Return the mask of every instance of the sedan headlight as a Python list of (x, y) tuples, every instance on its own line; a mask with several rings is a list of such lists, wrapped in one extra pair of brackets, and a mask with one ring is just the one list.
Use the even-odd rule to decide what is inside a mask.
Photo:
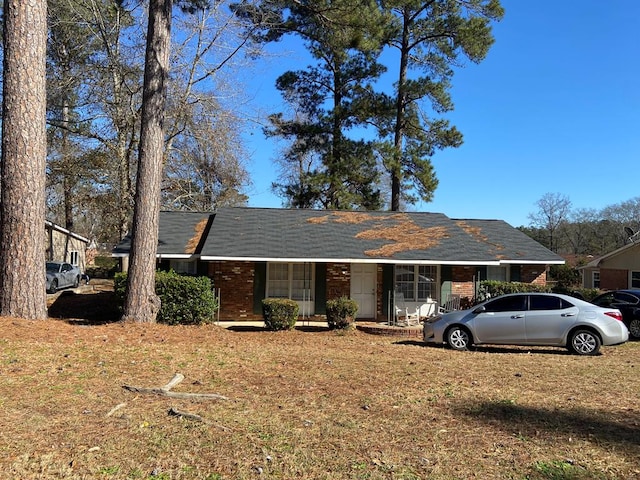
[(441, 315), (435, 315), (437, 316), (429, 317), (427, 318), (424, 323), (431, 323), (429, 324), (435, 323), (443, 318), (442, 317)]

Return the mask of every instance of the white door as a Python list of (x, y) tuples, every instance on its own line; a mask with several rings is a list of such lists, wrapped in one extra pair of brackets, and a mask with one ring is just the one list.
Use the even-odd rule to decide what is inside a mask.
[(366, 318), (371, 319), (375, 318), (376, 310), (376, 276), (377, 268), (376, 264), (351, 264), (351, 298), (357, 302), (359, 306), (357, 317), (362, 319)]

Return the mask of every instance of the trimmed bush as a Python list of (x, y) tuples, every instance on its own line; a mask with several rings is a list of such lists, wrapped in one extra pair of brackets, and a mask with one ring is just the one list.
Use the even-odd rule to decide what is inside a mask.
[(344, 296), (339, 298), (328, 300), (326, 303), (326, 312), (327, 322), (330, 329), (345, 329), (351, 327), (355, 321), (358, 308), (358, 303), (354, 300)]
[[(155, 286), (156, 294), (161, 298), (161, 306), (157, 316), (158, 323), (173, 325), (182, 324), (187, 325), (199, 325), (214, 322), (214, 314), (218, 307), (212, 289), (211, 280), (207, 277), (182, 276), (172, 271), (156, 271)], [(117, 273), (114, 278), (114, 290), (121, 310), (124, 303), (127, 278), (126, 273)]]
[(283, 298), (267, 298), (262, 301), (263, 315), (266, 329), (273, 331), (288, 330), (293, 329), (296, 323), (298, 315), (299, 307), (298, 303), (292, 300)]
[(529, 283), (517, 282), (512, 282), (490, 281), (480, 281), (479, 296), (480, 301), (489, 298), (494, 298), (503, 294), (516, 293), (538, 292), (542, 292), (546, 293), (551, 292), (551, 288), (547, 286), (543, 286)]

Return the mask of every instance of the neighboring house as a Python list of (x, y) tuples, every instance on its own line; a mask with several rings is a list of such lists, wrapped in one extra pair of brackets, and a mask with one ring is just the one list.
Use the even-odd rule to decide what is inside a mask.
[(85, 272), (86, 262), (86, 250), (89, 243), (89, 239), (85, 238), (49, 221), (45, 221), (46, 237), (46, 261), (59, 261), (66, 262), (79, 267), (81, 272)]
[(632, 288), (640, 288), (640, 241), (636, 241), (628, 244), (600, 257), (593, 259), (585, 265), (578, 268), (582, 273), (583, 288), (596, 288), (604, 290), (610, 290)]
[[(430, 299), (442, 304), (451, 293), (473, 299), (480, 280), (488, 279), (545, 284), (549, 264), (563, 264), (564, 260), (523, 233), (500, 220), (456, 220), (439, 213), (332, 211), (294, 209), (222, 208), (214, 213), (160, 212), (158, 258), (159, 268), (210, 276), (220, 294), (220, 319), (262, 319), (261, 302), (266, 297), (292, 298), (299, 303), (301, 316), (324, 315), (326, 299), (349, 296), (359, 303), (358, 318), (384, 320), (389, 315), (393, 292), (401, 292), (407, 305), (417, 306)], [(130, 241), (127, 237), (113, 250), (113, 256), (121, 257), (123, 269), (127, 270)]]

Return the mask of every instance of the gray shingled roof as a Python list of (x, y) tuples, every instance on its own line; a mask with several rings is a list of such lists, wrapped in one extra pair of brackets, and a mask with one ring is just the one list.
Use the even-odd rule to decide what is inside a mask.
[[(188, 258), (195, 254), (199, 254), (204, 240), (203, 235), (208, 233), (212, 216), (211, 212), (170, 212), (162, 211), (159, 218), (159, 233), (157, 254), (165, 258)], [(114, 249), (112, 253), (116, 256), (128, 255), (131, 245), (131, 239), (127, 235)]]
[[(221, 208), (215, 213), (161, 212), (160, 218), (158, 254), (165, 258), (184, 258), (196, 253), (204, 260), (309, 261), (323, 262), (328, 261), (394, 263), (473, 264), (523, 263), (532, 264), (562, 264), (564, 260), (523, 233), (500, 220), (451, 219), (443, 214), (419, 212), (358, 212), (256, 208)], [(126, 238), (114, 250), (114, 255), (127, 255), (131, 244)]]
[(418, 212), (354, 212), (287, 209), (239, 208), (222, 208), (215, 215), (211, 232), (204, 244), (201, 254), (202, 260), (227, 259), (263, 260), (350, 261), (388, 263), (488, 264), (495, 263), (564, 263), (563, 259), (505, 222), (496, 220), (454, 220), (442, 214)]

